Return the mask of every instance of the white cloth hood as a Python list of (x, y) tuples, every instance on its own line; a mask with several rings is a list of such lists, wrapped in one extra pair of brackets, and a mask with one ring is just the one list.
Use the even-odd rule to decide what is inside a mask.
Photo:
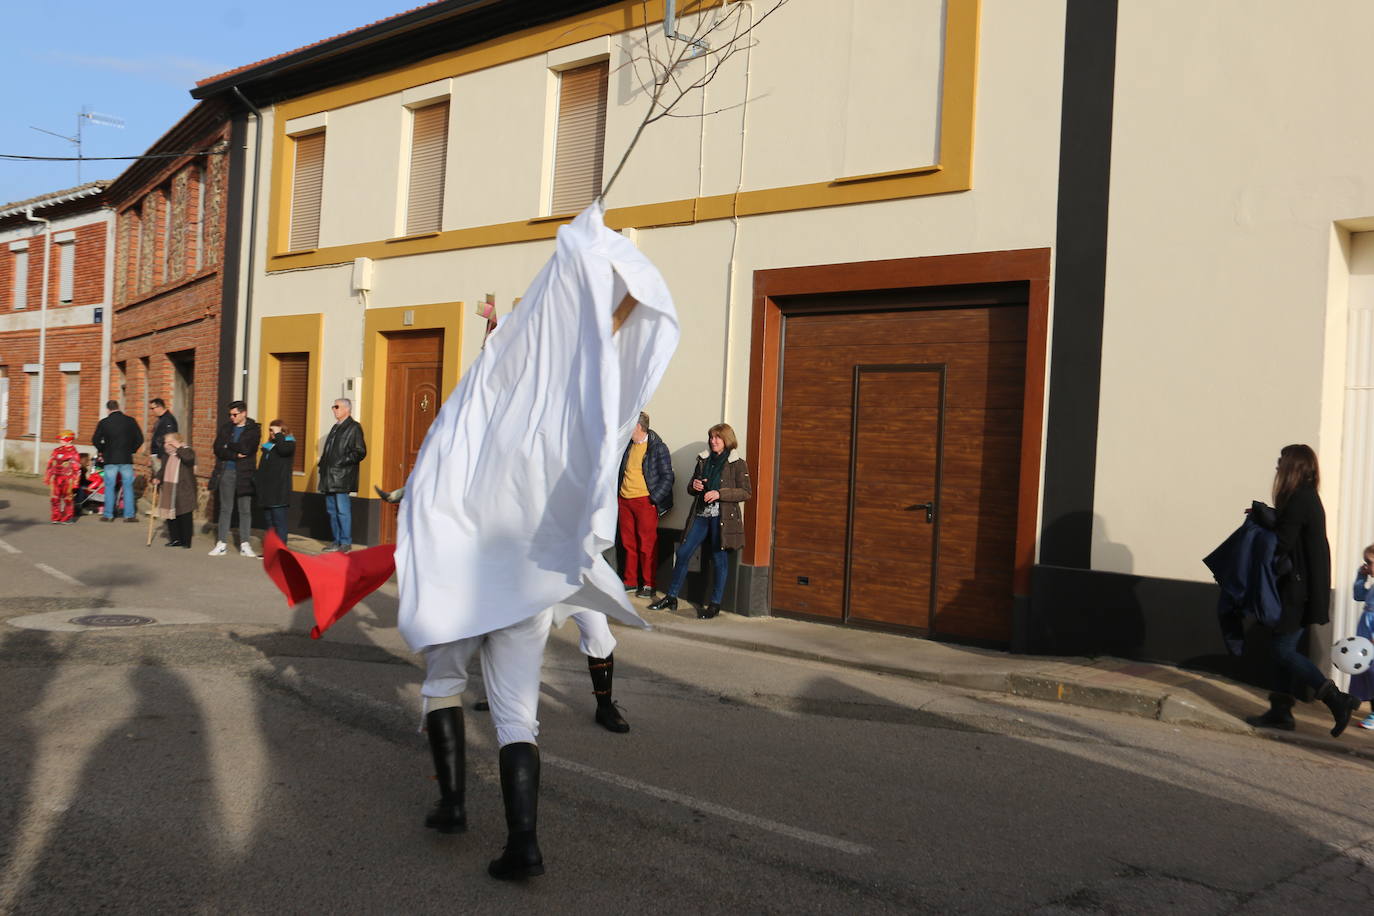
[[(531, 284), (515, 311), (501, 321), (441, 409), (422, 444), (401, 505), (395, 560), (400, 589), (399, 630), (413, 650), (491, 632), (553, 607), (558, 622), (574, 611), (591, 609), (646, 628), (626, 597), (622, 583), (601, 555), (615, 540), (618, 461), (634, 424), (659, 382), (680, 338), (676, 313), (662, 275), (629, 241), (605, 226), (599, 201), (558, 232), (555, 252)], [(627, 293), (639, 303), (613, 336), (612, 313)]]

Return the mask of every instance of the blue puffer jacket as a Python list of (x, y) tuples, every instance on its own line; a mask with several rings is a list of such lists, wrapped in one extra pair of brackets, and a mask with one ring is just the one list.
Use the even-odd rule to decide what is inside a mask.
[[(659, 436), (651, 428), (648, 432), (647, 447), (642, 465), (642, 471), (651, 502), (655, 507), (660, 518), (673, 508), (673, 492), (675, 479), (670, 452)], [(620, 465), (618, 479), (623, 478), (631, 444), (627, 443)]]

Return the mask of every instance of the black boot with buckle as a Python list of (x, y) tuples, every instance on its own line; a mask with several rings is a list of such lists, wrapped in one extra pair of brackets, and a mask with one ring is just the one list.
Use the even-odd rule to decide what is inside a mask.
[(613, 654), (603, 658), (588, 657), (588, 663), (597, 704), (595, 721), (610, 731), (618, 733), (628, 732), (630, 727), (619, 711), (612, 698), (612, 686), (614, 665)]
[(426, 729), (434, 761), (436, 777), (440, 787), (440, 799), (425, 820), (425, 826), (446, 834), (460, 833), (466, 831), (465, 800), (465, 730), (462, 710), (458, 707), (447, 707), (429, 712), (426, 717)]
[(507, 842), (500, 857), (489, 864), (488, 872), (492, 877), (502, 880), (522, 879), (544, 874), (544, 866), (536, 835), (540, 764), (538, 747), (532, 743), (518, 742), (501, 747), (499, 754), (500, 777), (508, 834)]
[(1334, 724), (1330, 732), (1333, 737), (1339, 737), (1348, 725), (1351, 717), (1359, 708), (1361, 701), (1338, 689), (1332, 681), (1328, 679), (1317, 691), (1316, 698), (1322, 701), (1328, 708), (1333, 716)]

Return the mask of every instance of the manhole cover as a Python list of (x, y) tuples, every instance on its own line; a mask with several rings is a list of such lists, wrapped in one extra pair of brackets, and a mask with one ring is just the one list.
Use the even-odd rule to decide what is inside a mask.
[(121, 614), (97, 614), (76, 617), (70, 619), (70, 623), (83, 626), (100, 627), (125, 627), (140, 626), (155, 623), (155, 619), (144, 616)]

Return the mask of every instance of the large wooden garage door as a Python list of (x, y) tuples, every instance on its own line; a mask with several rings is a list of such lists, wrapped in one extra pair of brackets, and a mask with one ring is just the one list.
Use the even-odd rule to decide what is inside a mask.
[[(1026, 307), (1018, 304), (898, 309), (883, 295), (880, 310), (788, 315), (785, 325), (771, 603), (772, 611), (858, 624), (895, 626), (944, 637), (1005, 642), (1010, 632), (1026, 340)], [(852, 299), (842, 305), (863, 308), (864, 302)]]

